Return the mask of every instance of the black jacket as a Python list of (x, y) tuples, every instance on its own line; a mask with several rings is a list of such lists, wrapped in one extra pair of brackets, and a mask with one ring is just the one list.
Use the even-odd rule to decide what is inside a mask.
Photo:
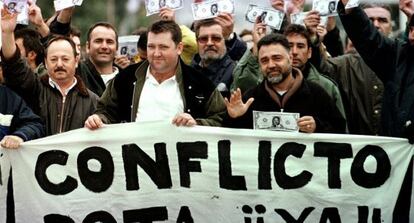
[(41, 121), (40, 117), (34, 114), (32, 110), (27, 106), (23, 99), (6, 87), (1, 85), (0, 86), (0, 140), (7, 135), (15, 135), (20, 137), (25, 141), (35, 139), (44, 136), (44, 126)]
[[(145, 80), (146, 71), (149, 65), (147, 60), (140, 63), (131, 65), (122, 71), (111, 81), (98, 103), (97, 113), (102, 118), (105, 123), (109, 123), (130, 122), (135, 121), (139, 103), (140, 96)], [(220, 126), (225, 112), (225, 106), (223, 98), (208, 79), (191, 67), (184, 64), (181, 60), (176, 76), (184, 102), (184, 112), (188, 113), (196, 120), (198, 124)]]
[(315, 132), (324, 133), (345, 133), (345, 120), (337, 108), (333, 100), (326, 92), (323, 88), (316, 84), (302, 79), (296, 90), (290, 93), (291, 94), (283, 106), (275, 101), (266, 89), (265, 85), (267, 84), (266, 80), (263, 80), (260, 85), (247, 91), (243, 96), (243, 101), (245, 102), (251, 97), (255, 99), (247, 111), (243, 116), (234, 119), (227, 117), (224, 123), (225, 126), (237, 128), (248, 128), (253, 129), (253, 111), (270, 111), (283, 112), (299, 113), (301, 117), (304, 116), (312, 116), (315, 120), (316, 124), (316, 128)]
[(358, 52), (367, 64), (378, 76), (384, 82), (384, 90), (381, 120), (382, 127), (381, 132), (382, 135), (398, 137), (404, 136), (405, 126), (408, 121), (414, 122), (414, 47), (408, 43), (397, 40), (392, 40), (383, 36), (372, 24), (361, 8), (354, 8), (346, 15), (343, 4), (339, 1), (338, 8), (340, 18), (348, 35)]

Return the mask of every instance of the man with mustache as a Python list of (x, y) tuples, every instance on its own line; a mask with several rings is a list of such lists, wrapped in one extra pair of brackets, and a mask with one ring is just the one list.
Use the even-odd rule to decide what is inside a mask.
[(245, 128), (253, 128), (253, 111), (273, 111), (299, 113), (300, 117), (297, 122), (300, 132), (311, 133), (315, 132), (326, 133), (345, 133), (345, 120), (330, 97), (323, 88), (316, 84), (304, 79), (302, 72), (298, 69), (292, 66), (292, 54), (290, 54), (290, 46), (288, 40), (283, 35), (277, 34), (270, 34), (263, 37), (257, 44), (258, 56), (261, 71), (264, 76), (264, 80), (257, 87), (253, 88), (245, 93), (242, 98), (240, 88), (233, 92), (229, 100), (225, 99), (229, 119), (228, 117), (224, 124), (230, 127)]
[[(198, 49), (198, 53), (194, 57), (191, 65), (212, 81), (213, 83), (222, 94), (223, 96), (227, 96), (229, 94), (229, 90), (233, 80), (233, 75), (232, 75), (235, 65), (235, 61), (228, 55), (226, 44), (226, 40), (223, 27), (221, 25), (216, 19), (207, 19), (199, 21), (195, 25), (195, 31)], [(232, 43), (229, 49), (242, 44), (242, 41), (237, 36), (232, 38)], [(244, 44), (242, 48), (245, 48)]]
[(10, 14), (6, 10), (2, 10), (2, 47), (1, 52), (5, 84), (17, 92), (26, 101), (30, 101), (31, 108), (44, 120), (46, 136), (67, 131), (83, 127), (83, 123), (89, 115), (94, 113), (98, 97), (86, 88), (81, 78), (74, 74), (79, 60), (74, 42), (68, 37), (59, 36), (51, 39), (46, 46), (44, 62), (48, 75), (44, 75), (40, 77), (36, 77), (24, 59), (21, 58), (13, 33), (15, 29), (17, 14)]

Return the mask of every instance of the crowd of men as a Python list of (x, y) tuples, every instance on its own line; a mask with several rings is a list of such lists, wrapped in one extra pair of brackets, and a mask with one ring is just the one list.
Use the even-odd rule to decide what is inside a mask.
[(75, 8), (66, 8), (47, 20), (42, 17), (41, 9), (34, 3), (29, 2), (29, 27), (16, 26), (17, 13), (2, 9), (2, 34), (0, 90), (0, 133), (1, 147), (16, 148), (24, 141), (85, 127), (93, 130), (111, 123), (169, 120), (177, 126), (203, 125), (236, 128), (253, 128), (253, 111), (300, 113), (297, 125), (301, 133), (342, 133), (404, 137), (414, 141), (414, 90), (413, 86), (414, 76), (414, 5), (412, 0), (399, 0), (400, 8), (408, 19), (406, 31), (400, 37), (391, 39), (392, 23), (390, 7), (386, 5), (370, 4), (344, 9), (349, 0), (340, 0), (337, 11), (349, 39), (344, 50), (335, 18), (330, 16), (327, 24), (321, 24), (321, 15), (316, 11), (310, 11), (304, 21), (304, 25), (290, 24), (288, 14), (303, 11), (304, 0), (292, 1), (285, 8), (283, 0), (270, 0), (271, 5), (277, 10), (285, 10), (287, 15), (280, 30), (271, 30), (257, 18), (250, 31), (245, 30), (239, 35), (234, 32), (235, 22), (231, 14), (221, 13), (215, 18), (195, 21), (191, 28), (175, 23), (175, 11), (164, 7), (159, 14), (160, 19), (139, 33), (138, 56), (134, 61), (118, 53), (118, 31), (111, 23), (99, 22), (92, 25), (87, 33), (86, 54), (81, 56), (80, 33), (70, 25)]
[[(160, 9), (159, 20), (143, 30), (139, 30), (138, 55), (133, 61), (124, 55), (118, 55), (118, 33), (116, 27), (106, 22), (93, 23), (87, 33), (86, 53), (81, 55), (80, 32), (70, 24), (74, 13), (74, 8), (63, 9), (47, 20), (43, 18), (41, 9), (29, 0), (29, 27), (21, 27), (16, 25), (17, 13), (2, 9), (2, 35), (0, 87), (0, 144), (2, 148), (17, 149), (22, 142), (85, 127), (94, 130), (113, 123), (167, 120), (178, 126), (190, 126), (199, 125), (238, 128), (253, 128), (253, 111), (296, 113), (300, 114), (297, 124), (299, 131), (305, 133), (343, 133), (403, 137), (414, 143), (414, 4), (412, 0), (399, 0), (400, 9), (407, 17), (406, 32), (395, 38), (391, 38), (392, 22), (390, 6), (379, 4), (367, 4), (354, 8), (344, 8), (349, 0), (340, 0), (337, 11), (344, 30), (339, 30), (334, 17), (330, 17), (327, 24), (321, 24), (321, 15), (316, 11), (308, 12), (303, 25), (290, 24), (289, 14), (303, 11), (304, 0), (288, 1), (290, 5), (284, 6), (285, 0), (270, 0), (272, 7), (287, 14), (280, 30), (272, 30), (258, 19), (252, 26), (252, 30), (245, 30), (238, 35), (234, 31), (235, 22), (231, 14), (221, 13), (215, 18), (195, 22), (191, 28), (175, 23), (175, 11), (167, 8)], [(399, 196), (408, 199), (412, 180), (412, 161)], [(275, 127), (282, 128), (281, 120), (277, 116), (271, 120)], [(348, 36), (344, 49), (339, 32), (344, 32)], [(410, 209), (409, 201), (405, 201), (400, 210)]]

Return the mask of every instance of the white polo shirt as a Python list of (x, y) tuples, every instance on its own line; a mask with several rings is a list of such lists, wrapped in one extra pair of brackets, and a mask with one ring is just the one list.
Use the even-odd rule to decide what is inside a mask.
[(175, 75), (168, 79), (164, 81), (160, 84), (154, 77), (150, 72), (150, 68), (148, 67), (146, 74), (145, 82), (140, 96), (138, 108), (136, 118), (136, 122), (146, 121), (165, 120), (172, 120), (176, 115), (184, 112), (184, 104), (183, 99), (181, 95), (178, 83)]

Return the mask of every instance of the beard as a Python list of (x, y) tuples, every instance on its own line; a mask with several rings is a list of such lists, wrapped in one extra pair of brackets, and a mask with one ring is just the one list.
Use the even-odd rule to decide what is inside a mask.
[[(291, 66), (290, 68), (284, 71), (283, 70), (279, 68), (275, 68), (266, 73), (266, 78), (267, 82), (271, 84), (278, 84), (284, 81), (289, 75), (292, 71), (292, 70)], [(279, 71), (279, 75), (272, 75), (270, 74), (274, 72), (278, 71)]]

